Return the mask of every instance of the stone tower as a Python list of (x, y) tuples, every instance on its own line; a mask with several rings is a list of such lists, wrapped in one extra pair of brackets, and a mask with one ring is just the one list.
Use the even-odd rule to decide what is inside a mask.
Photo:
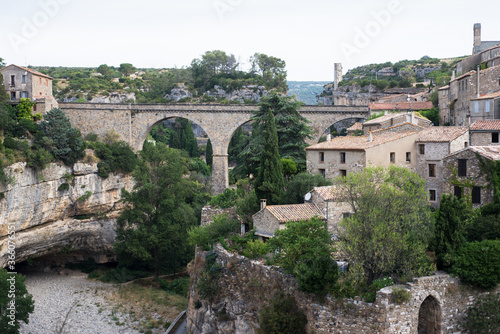
[(334, 90), (337, 90), (339, 82), (342, 81), (342, 64), (340, 63), (334, 63)]
[(481, 46), (481, 24), (479, 23), (475, 23), (474, 26), (474, 40), (473, 49), (473, 53), (476, 53), (477, 48)]

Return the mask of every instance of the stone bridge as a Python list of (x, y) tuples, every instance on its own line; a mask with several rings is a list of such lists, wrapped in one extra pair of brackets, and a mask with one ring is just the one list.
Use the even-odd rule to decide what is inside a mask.
[[(181, 117), (199, 125), (207, 134), (213, 146), (212, 187), (212, 194), (221, 193), (228, 185), (228, 146), (233, 135), (240, 126), (250, 121), (254, 111), (258, 109), (258, 105), (229, 105), (207, 104), (110, 104), (88, 103), (60, 103), (59, 106), (71, 120), (73, 126), (81, 131), (82, 135), (93, 133), (101, 136), (112, 130), (119, 134), (121, 139), (129, 143), (136, 152), (141, 149), (148, 134), (154, 126), (168, 118)], [(314, 133), (310, 143), (316, 143), (327, 128), (340, 121), (348, 119), (366, 119), (369, 115), (369, 110), (367, 106), (303, 106), (300, 110), (301, 115), (309, 120)]]

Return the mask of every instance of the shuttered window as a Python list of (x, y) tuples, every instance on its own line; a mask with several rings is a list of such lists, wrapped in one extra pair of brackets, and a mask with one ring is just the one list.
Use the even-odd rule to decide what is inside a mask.
[(458, 176), (467, 176), (467, 159), (458, 159)]

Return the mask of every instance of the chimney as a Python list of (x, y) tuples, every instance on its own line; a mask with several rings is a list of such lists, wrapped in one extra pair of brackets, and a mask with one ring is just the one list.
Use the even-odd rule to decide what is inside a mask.
[(412, 110), (411, 115), (411, 124), (416, 124), (415, 114)]
[(260, 208), (262, 210), (266, 207), (266, 203), (267, 203), (266, 199), (261, 199)]
[(372, 142), (373, 140), (373, 136), (371, 130), (368, 135), (368, 142)]
[(331, 142), (332, 136), (331, 138), (331, 134), (327, 134), (326, 138), (326, 142)]
[(476, 92), (476, 97), (480, 97), (480, 86), (479, 88), (480, 80), (480, 65), (477, 65), (477, 70), (476, 75), (477, 75)]
[(472, 53), (476, 53), (476, 47), (480, 46), (481, 44), (481, 24), (479, 23), (475, 23), (474, 26), (474, 52)]

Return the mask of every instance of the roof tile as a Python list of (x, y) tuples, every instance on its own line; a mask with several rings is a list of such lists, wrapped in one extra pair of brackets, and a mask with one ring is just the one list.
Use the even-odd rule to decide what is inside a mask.
[(470, 129), (471, 131), (478, 130), (500, 130), (500, 120), (478, 120), (471, 124)]
[(417, 142), (448, 142), (455, 139), (460, 136), (467, 132), (467, 127), (453, 126), (436, 126), (427, 128), (420, 132), (418, 137)]
[(311, 203), (305, 203), (303, 204), (281, 205), (269, 205), (265, 208), (280, 222), (298, 221), (311, 219), (315, 216), (318, 216), (324, 220), (324, 216), (315, 204)]

